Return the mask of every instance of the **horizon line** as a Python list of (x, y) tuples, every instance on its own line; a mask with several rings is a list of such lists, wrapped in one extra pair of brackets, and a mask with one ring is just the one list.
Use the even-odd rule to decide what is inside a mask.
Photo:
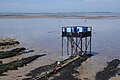
[(86, 12), (0, 12), (1, 13), (27, 13), (25, 14), (29, 13), (33, 14), (31, 13), (37, 13), (35, 14), (40, 13), (120, 13), (120, 12), (113, 12), (105, 11), (107, 12), (103, 11), (90, 11)]

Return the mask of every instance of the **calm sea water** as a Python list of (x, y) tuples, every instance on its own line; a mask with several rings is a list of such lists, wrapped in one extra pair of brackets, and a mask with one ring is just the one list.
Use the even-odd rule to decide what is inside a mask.
[(120, 58), (120, 19), (106, 19), (94, 20), (90, 19), (85, 21), (84, 19), (54, 19), (44, 18), (40, 18), (38, 19), (0, 19), (0, 36), (1, 38), (6, 37), (14, 38), (20, 41), (21, 42), (21, 46), (25, 46), (27, 48), (31, 48), (35, 49), (35, 54), (52, 53), (53, 53), (56, 55), (61, 56), (61, 38), (58, 37), (61, 37), (61, 28), (62, 26), (77, 25), (88, 25), (93, 27), (92, 47), (92, 51), (95, 52), (99, 53), (98, 56), (103, 56), (104, 59), (101, 60), (108, 60), (116, 58)]

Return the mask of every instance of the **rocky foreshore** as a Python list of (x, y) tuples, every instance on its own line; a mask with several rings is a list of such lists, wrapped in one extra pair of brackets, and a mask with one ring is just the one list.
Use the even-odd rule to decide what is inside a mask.
[(33, 61), (38, 58), (47, 55), (45, 54), (39, 55), (35, 55), (20, 59), (16, 58), (16, 60), (7, 62), (8, 63), (3, 63), (3, 60), (7, 59), (6, 60), (9, 58), (13, 58), (22, 54), (27, 53), (34, 52), (34, 50), (30, 50), (25, 48), (26, 47), (21, 47), (19, 46), (20, 42), (14, 39), (8, 38), (4, 39), (0, 39), (0, 50), (1, 48), (0, 55), (0, 76), (8, 76), (3, 73), (6, 72), (9, 70), (16, 70), (19, 68), (17, 67), (22, 67)]

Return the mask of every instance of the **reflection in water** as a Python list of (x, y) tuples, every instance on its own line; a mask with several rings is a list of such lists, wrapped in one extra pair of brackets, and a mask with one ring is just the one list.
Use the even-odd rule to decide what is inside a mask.
[[(103, 54), (103, 53), (107, 54), (112, 55), (114, 51), (114, 56), (118, 57), (115, 55), (120, 54), (117, 52), (120, 52), (119, 45), (120, 38), (119, 35), (120, 28), (119, 27), (120, 23), (118, 22), (120, 21), (119, 19), (105, 20), (87, 20), (84, 24), (84, 20), (80, 19), (47, 19), (41, 18), (43, 19), (6, 19), (0, 20), (0, 37), (10, 37), (15, 38), (19, 40), (20, 40), (21, 44), (29, 48), (31, 48), (29, 47), (35, 48), (36, 52), (41, 52), (41, 50), (45, 52), (55, 52), (61, 54), (61, 39), (55, 39), (61, 36), (61, 28), (62, 26), (77, 25), (89, 25), (93, 27), (93, 32), (96, 32), (96, 34), (93, 34), (92, 41), (92, 47), (93, 51), (98, 52)], [(55, 41), (52, 44), (48, 45), (51, 41)], [(45, 50), (42, 49), (44, 48)]]
[[(53, 61), (61, 59), (61, 27), (65, 26), (76, 25), (88, 25), (93, 27), (93, 33), (95, 32), (92, 37), (92, 52), (96, 52), (99, 53), (91, 58), (91, 63), (85, 64), (84, 67), (85, 69), (82, 68), (84, 72), (89, 72), (90, 70), (90, 73), (98, 71), (99, 68), (98, 67), (101, 69), (106, 62), (116, 58), (120, 58), (120, 46), (119, 48), (120, 42), (120, 37), (119, 33), (120, 29), (119, 24), (120, 26), (120, 21), (119, 19), (115, 19), (107, 20), (109, 19), (99, 20), (94, 20), (90, 19), (85, 21), (86, 20), (80, 19), (52, 19), (43, 18), (39, 19), (0, 19), (0, 38), (5, 37), (9, 37), (14, 38), (21, 42), (21, 46), (24, 46), (28, 48), (33, 48), (35, 51), (34, 55), (35, 54), (41, 54), (45, 53), (50, 54), (45, 58), (41, 58), (36, 61), (37, 62), (29, 65), (35, 66), (36, 65), (37, 67), (43, 65), (47, 64), (48, 63), (44, 63), (44, 61), (49, 63), (50, 61), (52, 63)], [(92, 76), (91, 74), (89, 75), (85, 73), (88, 76)], [(87, 67), (86, 69), (86, 65), (90, 67), (89, 68)], [(81, 74), (81, 76), (82, 76), (84, 77), (85, 76)], [(27, 55), (29, 54), (25, 54), (23, 55)], [(27, 67), (26, 71), (28, 69)]]

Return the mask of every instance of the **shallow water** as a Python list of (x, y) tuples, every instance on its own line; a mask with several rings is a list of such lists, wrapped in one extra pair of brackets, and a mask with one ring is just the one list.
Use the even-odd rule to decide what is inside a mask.
[[(119, 48), (120, 40), (120, 34), (119, 36), (120, 26), (119, 28), (120, 22), (119, 24), (120, 20), (119, 19), (115, 19), (107, 20), (109, 19), (99, 20), (88, 20), (85, 22), (84, 23), (84, 19), (53, 19), (42, 18), (38, 19), (0, 19), (0, 37), (11, 37), (16, 39), (20, 41), (22, 46), (26, 46), (28, 48), (33, 48), (38, 52), (56, 52), (60, 54), (61, 54), (61, 38), (60, 39), (56, 39), (62, 36), (61, 35), (61, 26), (78, 25), (89, 25), (93, 27), (92, 47), (93, 52), (94, 51), (102, 54), (105, 53), (109, 56), (111, 55), (111, 57), (117, 56), (119, 56), (118, 55), (120, 51), (120, 46)], [(113, 53), (113, 56), (112, 55)]]
[[(27, 48), (33, 48), (35, 51), (34, 55), (35, 54), (39, 54), (48, 53), (53, 55), (46, 60), (55, 58), (54, 61), (57, 60), (61, 59), (61, 38), (58, 37), (61, 37), (61, 28), (62, 26), (77, 25), (88, 25), (93, 27), (92, 46), (92, 51), (95, 52), (100, 53), (92, 58), (92, 60), (96, 62), (94, 63), (97, 64), (105, 65), (106, 62), (116, 58), (119, 58), (120, 60), (120, 26), (120, 19), (101, 19), (97, 20), (90, 19), (85, 21), (84, 19), (57, 19), (41, 18), (37, 19), (33, 18), (35, 19), (0, 19), (0, 38), (7, 37), (14, 38), (21, 42), (21, 46), (25, 46)], [(31, 55), (29, 54), (24, 54), (27, 55)], [(44, 59), (46, 59), (45, 57)]]

